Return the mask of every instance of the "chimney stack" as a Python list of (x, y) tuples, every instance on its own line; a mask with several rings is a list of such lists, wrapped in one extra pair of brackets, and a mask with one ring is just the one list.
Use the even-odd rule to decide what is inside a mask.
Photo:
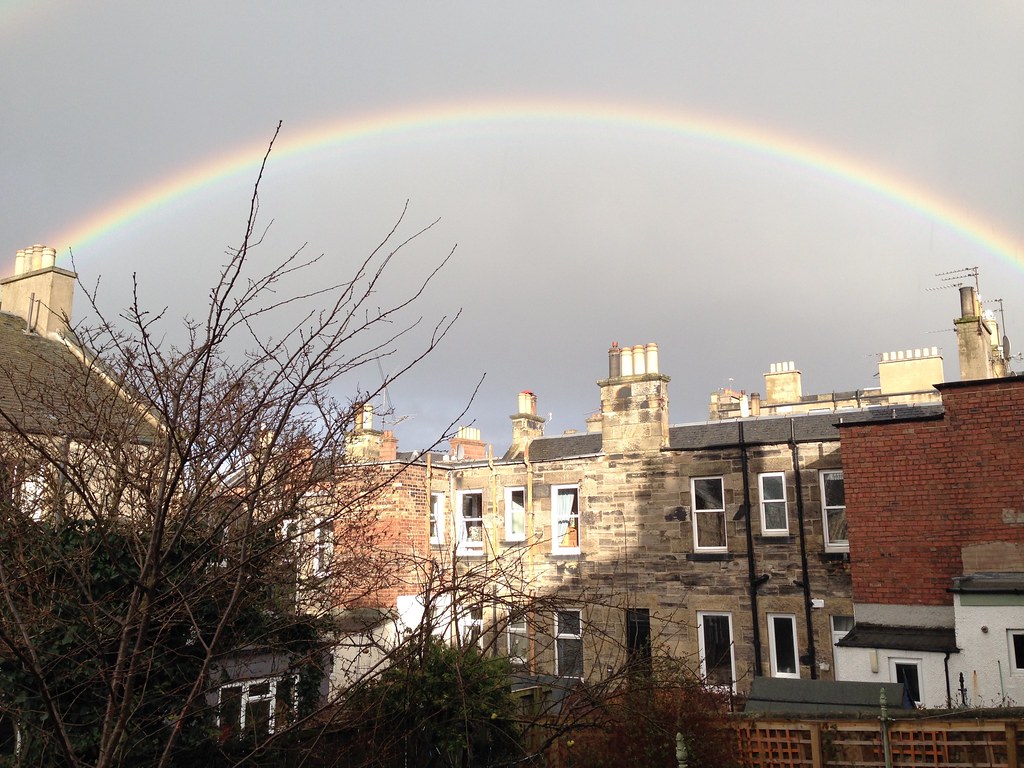
[(346, 437), (346, 455), (352, 460), (366, 462), (373, 462), (382, 460), (383, 433), (373, 430), (373, 407), (371, 403), (366, 402), (355, 408), (354, 419), (354, 429)]
[(509, 459), (521, 457), (529, 443), (534, 439), (543, 436), (544, 418), (536, 415), (537, 399), (535, 394), (527, 389), (518, 394), (517, 412), (510, 417), (512, 421), (512, 443), (505, 457)]
[(799, 402), (802, 396), (802, 374), (796, 367), (794, 361), (771, 363), (769, 372), (764, 374), (765, 392), (764, 404), (774, 405)]
[(30, 247), (18, 250), (15, 259), (14, 275), (0, 280), (0, 310), (20, 316), (25, 320), (27, 330), (46, 336), (67, 331), (71, 317), (75, 282), (77, 277), (75, 273), (55, 266), (57, 250), (37, 244)]
[[(609, 350), (609, 377), (598, 382), (601, 392), (600, 428), (603, 448), (606, 453), (615, 453), (654, 449), (668, 445), (668, 400), (667, 385), (670, 378), (660, 373), (658, 345), (651, 343), (620, 347), (614, 341)], [(588, 420), (588, 431), (596, 431), (596, 420)]]
[(1002, 353), (998, 325), (994, 319), (982, 311), (981, 303), (973, 286), (962, 286), (960, 290), (961, 316), (953, 321), (957, 338), (961, 380), (969, 380), (997, 378), (1006, 376), (1006, 365)]
[(452, 460), (481, 460), (486, 458), (486, 449), (485, 444), (481, 439), (481, 433), (478, 427), (460, 426), (456, 434), (449, 442), (450, 448), (449, 452)]

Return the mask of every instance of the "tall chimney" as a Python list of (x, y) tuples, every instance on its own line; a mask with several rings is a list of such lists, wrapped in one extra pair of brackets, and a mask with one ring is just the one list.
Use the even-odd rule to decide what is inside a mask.
[[(622, 346), (617, 374), (598, 382), (601, 392), (600, 428), (603, 450), (607, 453), (617, 453), (656, 449), (668, 445), (668, 377), (659, 372), (658, 348), (655, 343)], [(595, 430), (597, 423), (588, 419), (588, 431)], [(609, 373), (614, 375), (616, 368), (610, 362)]]
[(773, 405), (798, 402), (802, 396), (802, 375), (793, 362), (771, 363), (769, 372), (764, 374), (765, 392), (764, 403)]
[(613, 379), (618, 378), (621, 374), (621, 351), (616, 341), (613, 341), (609, 351), (609, 378)]
[(505, 459), (515, 459), (521, 457), (529, 443), (536, 438), (543, 436), (544, 418), (536, 415), (537, 399), (535, 394), (527, 389), (518, 394), (518, 412), (509, 417), (512, 421), (512, 444), (505, 455)]
[(480, 460), (486, 458), (486, 445), (481, 439), (481, 433), (478, 427), (460, 426), (455, 436), (449, 440), (451, 458), (459, 460)]
[(55, 266), (56, 250), (37, 244), (27, 248), (18, 250), (15, 258), (14, 275), (0, 280), (0, 310), (17, 315), (24, 319), (29, 330), (44, 336), (66, 331), (71, 317), (75, 282), (77, 277), (75, 273)]
[(1004, 376), (1006, 372), (1005, 362), (1000, 353), (1000, 342), (998, 326), (994, 318), (984, 316), (979, 299), (973, 286), (960, 287), (960, 298), (961, 316), (953, 321), (957, 337), (961, 380), (971, 380), (995, 378)]

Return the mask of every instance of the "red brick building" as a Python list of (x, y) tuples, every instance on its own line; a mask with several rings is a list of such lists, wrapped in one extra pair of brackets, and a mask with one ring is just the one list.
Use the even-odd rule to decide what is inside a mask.
[[(856, 627), (839, 645), (847, 648), (840, 665), (854, 679), (916, 678), (919, 701), (938, 706), (946, 699), (986, 703), (1007, 698), (1012, 687), (1019, 702), (1024, 694), (1024, 601), (1012, 597), (1024, 573), (1024, 376), (939, 384), (944, 408), (908, 418), (840, 424)], [(963, 617), (975, 608), (992, 610), (979, 613), (971, 623)]]

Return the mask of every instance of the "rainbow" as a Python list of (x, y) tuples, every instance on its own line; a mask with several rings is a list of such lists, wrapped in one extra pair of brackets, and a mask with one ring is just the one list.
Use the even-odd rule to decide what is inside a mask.
[[(301, 132), (293, 138), (284, 133), (275, 146), (272, 161), (320, 152), (340, 145), (353, 146), (370, 139), (389, 139), (431, 131), (453, 131), (522, 125), (599, 126), (702, 140), (748, 152), (775, 157), (870, 192), (941, 224), (1014, 266), (1024, 269), (1024, 248), (977, 215), (895, 175), (840, 152), (757, 127), (717, 117), (643, 106), (584, 102), (485, 102), (464, 104), (445, 104), (383, 112), (337, 120)], [(254, 171), (266, 151), (266, 142), (253, 144), (199, 164), (142, 189), (79, 222), (50, 240), (60, 251), (85, 249), (112, 231), (155, 212), (177, 200), (242, 173)]]

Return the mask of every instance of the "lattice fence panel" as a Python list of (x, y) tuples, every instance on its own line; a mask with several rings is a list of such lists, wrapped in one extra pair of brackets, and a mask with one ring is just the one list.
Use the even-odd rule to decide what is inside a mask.
[(806, 727), (783, 725), (770, 725), (766, 726), (739, 727), (738, 732), (744, 764), (749, 768), (800, 768), (814, 765), (810, 729)]

